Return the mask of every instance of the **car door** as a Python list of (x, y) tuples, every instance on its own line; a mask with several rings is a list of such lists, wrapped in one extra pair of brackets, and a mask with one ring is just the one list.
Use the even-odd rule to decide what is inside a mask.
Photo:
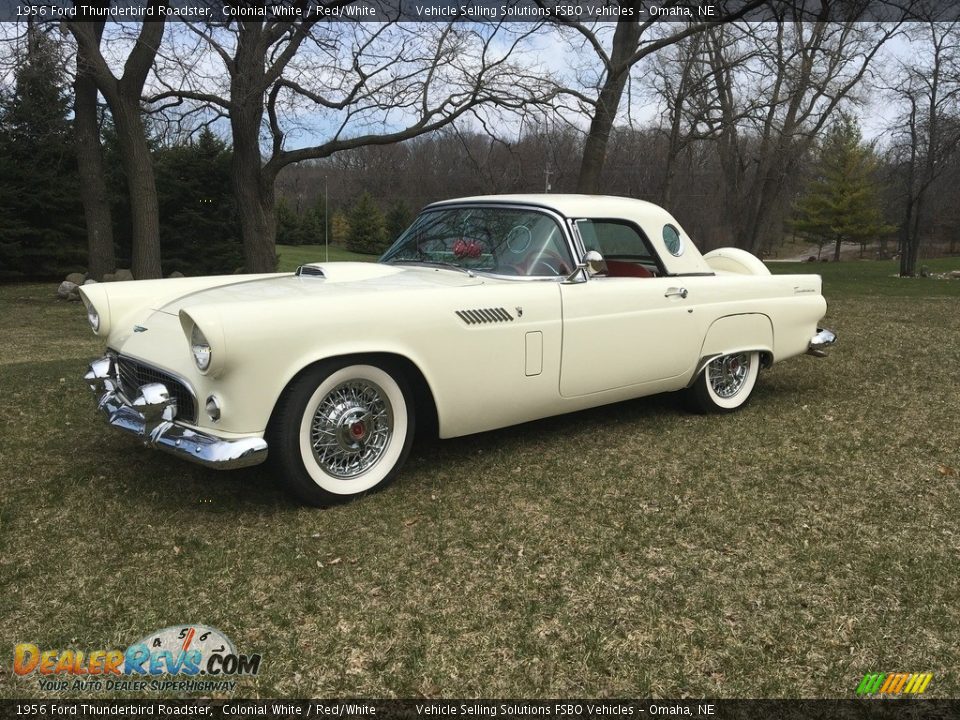
[[(682, 277), (622, 277), (594, 276), (585, 282), (562, 284), (561, 289), (563, 328), (560, 392), (563, 397), (573, 397), (689, 376), (695, 365), (702, 340), (702, 334), (696, 313), (697, 293), (690, 293)], [(590, 220), (577, 222), (577, 226), (585, 249), (598, 249), (606, 257), (649, 267), (654, 273), (663, 271), (640, 230), (630, 224), (617, 221)]]

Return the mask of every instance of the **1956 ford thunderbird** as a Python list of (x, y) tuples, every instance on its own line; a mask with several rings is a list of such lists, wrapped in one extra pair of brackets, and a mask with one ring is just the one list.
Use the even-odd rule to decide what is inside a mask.
[(106, 355), (92, 363), (85, 377), (110, 425), (140, 437), (145, 444), (214, 468), (242, 468), (271, 458), (288, 487), (307, 503), (326, 506), (384, 486), (395, 477), (408, 454), (417, 424), (450, 438), (661, 392), (683, 390), (694, 410), (729, 412), (747, 402), (762, 367), (804, 353), (823, 357), (835, 334), (817, 326), (826, 311), (819, 275), (771, 275), (762, 262), (743, 250), (725, 248), (702, 255), (674, 218), (659, 206), (628, 198), (567, 195), (520, 195), (463, 198), (428, 205), (377, 263), (332, 262), (303, 265), (294, 273), (190, 278), (88, 285), (80, 288), (92, 330), (106, 342)]

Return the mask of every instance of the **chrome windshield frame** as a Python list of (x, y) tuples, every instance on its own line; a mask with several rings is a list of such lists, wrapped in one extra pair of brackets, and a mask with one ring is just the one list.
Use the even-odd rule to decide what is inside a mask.
[[(494, 209), (519, 210), (546, 215), (555, 221), (570, 255), (569, 259), (575, 268), (581, 261), (582, 253), (578, 253), (576, 244), (571, 229), (571, 220), (552, 209), (541, 205), (512, 202), (504, 203), (486, 201), (470, 202), (441, 202), (425, 206), (414, 220), (424, 213), (444, 210), (479, 209)], [(476, 275), (495, 279), (526, 282), (564, 282), (568, 279), (565, 275), (549, 276), (529, 276), (505, 275), (470, 267), (470, 271)], [(423, 267), (438, 267), (424, 263)], [(402, 261), (406, 263), (416, 264), (416, 261)], [(391, 265), (390, 261), (382, 264)]]

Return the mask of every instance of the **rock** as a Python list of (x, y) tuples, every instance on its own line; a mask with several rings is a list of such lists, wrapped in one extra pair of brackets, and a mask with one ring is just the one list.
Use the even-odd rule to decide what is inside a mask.
[(99, 282), (92, 278), (89, 278), (82, 283), (83, 285), (96, 284)]
[(948, 277), (952, 279), (960, 279), (960, 270), (953, 270), (948, 273)]
[(107, 273), (103, 275), (102, 282), (111, 282), (115, 280), (115, 275), (111, 273)]
[(70, 300), (79, 299), (79, 295), (77, 290), (78, 286), (76, 283), (64, 280), (59, 286), (57, 290), (57, 297), (64, 300)]
[(129, 269), (117, 269), (112, 278), (116, 281), (131, 281), (135, 279), (132, 273)]
[(181, 278), (185, 277), (184, 274), (178, 271), (172, 271), (168, 276), (169, 279), (177, 278)]
[(67, 275), (64, 281), (70, 282), (77, 286), (82, 285), (85, 280), (85, 275), (82, 273), (75, 272)]

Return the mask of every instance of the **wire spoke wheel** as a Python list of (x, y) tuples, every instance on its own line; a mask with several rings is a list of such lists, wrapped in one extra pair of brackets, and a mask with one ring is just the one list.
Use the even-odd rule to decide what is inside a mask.
[(740, 351), (717, 357), (709, 362), (686, 392), (687, 407), (695, 411), (704, 413), (713, 412), (731, 412), (740, 408), (747, 402), (756, 384), (760, 368), (760, 353), (756, 351)]
[(310, 440), (316, 462), (333, 477), (348, 479), (358, 476), (371, 469), (383, 456), (393, 434), (393, 410), (386, 393), (374, 382), (363, 379), (356, 379), (339, 384), (322, 399), (313, 416), (310, 433)]
[(721, 398), (727, 399), (734, 396), (743, 389), (750, 370), (751, 359), (748, 353), (743, 352), (724, 356), (712, 361), (708, 366), (708, 373), (709, 381), (714, 392)]
[(410, 450), (416, 426), (416, 414), (410, 382), (397, 366), (355, 359), (318, 362), (295, 378), (285, 391), (276, 409), (269, 430), (271, 455), (289, 489), (308, 504), (324, 507), (338, 504), (385, 487), (395, 479)]

